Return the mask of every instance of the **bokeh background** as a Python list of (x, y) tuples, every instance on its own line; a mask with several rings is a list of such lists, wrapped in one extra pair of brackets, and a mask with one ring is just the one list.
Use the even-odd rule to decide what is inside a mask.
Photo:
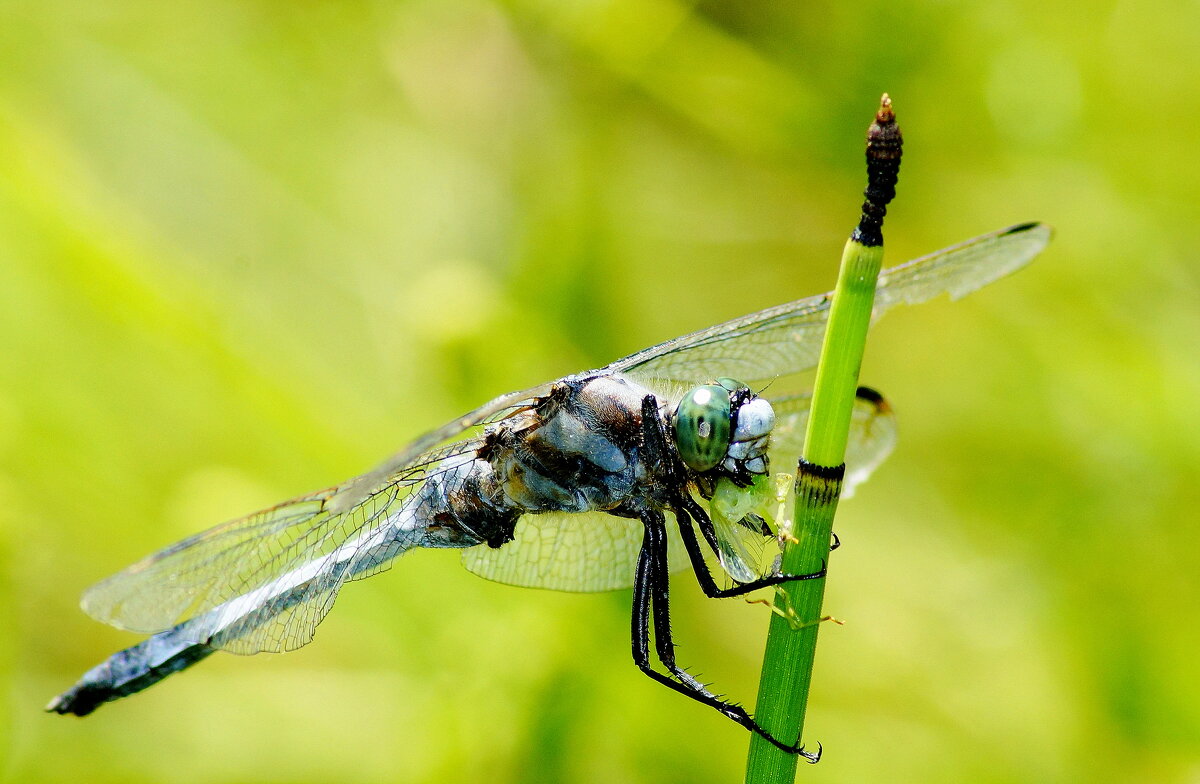
[[(1200, 286), (1196, 83), (1200, 77), (1200, 7), (1194, 2), (785, 3), (660, 0), (419, 0), (415, 2), (94, 2), (7, 0), (0, 10), (0, 780), (22, 782), (738, 781), (748, 737), (724, 719), (646, 680), (628, 660), (628, 593), (573, 595), (507, 588), (466, 574), (451, 551), (412, 554), (389, 574), (348, 588), (312, 646), (288, 655), (223, 656), (84, 720), (41, 714), (44, 702), (133, 636), (91, 622), (76, 607), (81, 589), (150, 551), (206, 526), (363, 471), (409, 439), (499, 393), (609, 361), (658, 340), (832, 286), (839, 252), (861, 202), (863, 133), (882, 91), (893, 94), (907, 141), (899, 194), (886, 225), (890, 264), (1017, 221), (1044, 219), (1058, 228), (1054, 246), (1030, 268), (959, 303), (940, 302), (891, 314), (874, 331), (863, 373), (900, 411), (901, 443), (893, 458), (842, 512), (826, 608), (848, 623), (823, 631), (807, 734), (827, 751), (804, 781), (1200, 782), (1200, 425)], [(732, 695), (753, 699), (767, 618), (762, 607), (705, 600), (685, 573), (674, 591), (681, 657)]]

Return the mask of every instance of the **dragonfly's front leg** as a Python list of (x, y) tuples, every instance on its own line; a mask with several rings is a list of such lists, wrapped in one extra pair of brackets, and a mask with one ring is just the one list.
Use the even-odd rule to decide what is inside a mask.
[(677, 457), (669, 447), (663, 421), (659, 415), (657, 399), (652, 395), (647, 395), (642, 402), (643, 447), (647, 461), (658, 467), (672, 487), (676, 499), (673, 508), (688, 555), (702, 591), (710, 598), (727, 598), (746, 594), (759, 589), (797, 580), (817, 579), (825, 576), (826, 568), (811, 574), (796, 575), (779, 573), (726, 589), (719, 587), (701, 550), (692, 526), (694, 521), (715, 555), (719, 553), (714, 527), (708, 515), (688, 492), (682, 468)]
[[(741, 726), (761, 736), (782, 750), (803, 756), (809, 762), (817, 762), (821, 753), (806, 752), (802, 744), (787, 744), (777, 739), (760, 726), (743, 706), (722, 699), (711, 692), (693, 676), (677, 665), (669, 612), (669, 574), (665, 517), (658, 511), (648, 511), (641, 516), (645, 529), (642, 548), (640, 552), (635, 577), (632, 622), (632, 650), (635, 663), (648, 676), (676, 691), (715, 709)], [(651, 620), (653, 624), (656, 651), (659, 660), (671, 675), (666, 675), (655, 670), (650, 662), (649, 639)]]
[[(672, 494), (686, 495), (687, 475), (676, 450), (670, 446), (665, 423), (659, 414), (657, 397), (648, 394), (642, 400), (642, 421), (643, 449), (646, 462), (659, 470), (663, 477), (663, 481), (670, 486)], [(702, 516), (708, 526), (701, 525), (701, 531), (715, 556), (720, 552), (714, 528), (706, 515)]]
[[(719, 587), (704, 556), (692, 525), (692, 521), (698, 514), (701, 520), (708, 522), (707, 514), (690, 498), (691, 504), (683, 503), (675, 511), (681, 536), (698, 582), (705, 595), (710, 598), (729, 598), (743, 595), (762, 588), (777, 586), (788, 582), (823, 578), (826, 574), (826, 568), (824, 563), (819, 571), (807, 574), (776, 573), (728, 588)], [(697, 520), (697, 524), (703, 529), (703, 523)]]

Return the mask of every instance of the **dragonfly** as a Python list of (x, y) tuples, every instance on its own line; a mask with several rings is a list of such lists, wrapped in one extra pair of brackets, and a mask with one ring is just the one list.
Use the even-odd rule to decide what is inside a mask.
[[(385, 571), (401, 555), (416, 548), (459, 548), (465, 568), (485, 578), (520, 586), (584, 592), (632, 588), (632, 656), (638, 668), (655, 680), (713, 709), (791, 753), (806, 752), (767, 733), (745, 708), (714, 693), (676, 662), (669, 611), (669, 574), (690, 567), (704, 595), (720, 599), (823, 574), (780, 574), (777, 558), (765, 568), (761, 547), (787, 535), (786, 482), (773, 482), (772, 467), (794, 467), (801, 452), (810, 397), (772, 393), (778, 380), (816, 366), (833, 295), (826, 294), (782, 304), (653, 346), (599, 368), (501, 396), (418, 438), (370, 473), (206, 530), (158, 551), (86, 590), (80, 604), (96, 620), (150, 637), (98, 664), (47, 706), (47, 711), (84, 716), (109, 701), (132, 695), (221, 651), (244, 654), (293, 650), (309, 643), (344, 585)], [(959, 298), (1024, 266), (1048, 244), (1052, 231), (1042, 223), (1025, 223), (978, 237), (884, 271), (878, 282), (874, 317), (899, 304), (918, 304), (943, 293)], [(862, 388), (856, 404), (846, 473), (848, 486), (863, 480), (890, 450), (896, 435), (890, 408), (877, 393)]]

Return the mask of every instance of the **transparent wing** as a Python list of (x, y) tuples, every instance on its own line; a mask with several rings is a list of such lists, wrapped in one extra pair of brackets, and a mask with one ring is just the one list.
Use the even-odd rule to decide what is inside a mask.
[[(598, 592), (628, 587), (633, 584), (635, 567), (642, 543), (643, 527), (640, 521), (597, 512), (575, 513), (550, 512), (522, 516), (516, 526), (514, 540), (498, 548), (480, 545), (464, 550), (462, 555), (463, 565), (472, 573), (491, 580), (517, 586), (579, 592)], [(674, 523), (668, 525), (668, 551), (670, 568), (674, 571), (686, 568), (689, 562)]]
[(540, 399), (549, 393), (558, 381), (551, 381), (526, 390), (505, 394), (461, 417), (418, 438), (370, 472), (344, 483), (329, 502), (332, 509), (341, 511), (357, 505), (371, 493), (374, 487), (386, 482), (390, 477), (408, 467), (438, 445), (461, 437), (464, 432), (504, 419), (536, 406)]
[[(430, 476), (429, 468), (477, 446), (470, 438), (440, 449), (435, 448), (471, 430), (535, 406), (555, 381), (520, 392), (509, 393), (421, 437), (372, 472), (342, 484), (223, 525), (168, 547), (89, 589), (83, 599), (84, 610), (105, 623), (146, 633), (160, 632), (190, 617), (198, 633), (213, 633), (212, 643), (243, 652), (287, 649), (307, 643), (344, 582), (381, 571), (403, 548), (383, 533), (415, 489)], [(803, 370), (816, 363), (830, 297), (823, 295), (772, 308), (679, 338), (622, 359), (598, 372), (624, 372), (641, 378), (692, 383), (730, 374), (752, 383)], [(474, 547), (466, 557), (468, 568), (483, 576), (520, 585), (591, 591), (629, 585), (642, 535), (636, 523), (597, 513), (584, 515), (527, 515), (518, 526), (518, 540), (488, 553)], [(1049, 242), (1051, 229), (1039, 224), (1025, 224), (984, 236), (884, 272), (880, 284), (875, 315), (898, 303), (919, 303), (944, 291), (957, 298), (1023, 266)], [(778, 444), (788, 443), (777, 425)]]
[(875, 305), (876, 315), (896, 304), (920, 304), (946, 292), (952, 301), (959, 299), (1025, 266), (1047, 246), (1053, 235), (1052, 227), (1039, 223), (1026, 223), (981, 236), (883, 271), (879, 280)]
[(420, 509), (411, 509), (415, 491), (433, 477), (454, 476), (453, 469), (471, 459), (480, 442), (470, 439), (428, 452), (371, 489), (357, 504), (338, 510), (331, 505), (347, 484), (306, 495), (198, 534), (147, 557), (88, 589), (82, 597), (82, 608), (94, 618), (117, 627), (144, 633), (158, 633), (184, 622), (195, 640), (240, 653), (294, 649), (309, 642), (345, 582), (377, 574), (416, 542), (421, 530), (401, 527), (405, 514), (419, 514)]
[(717, 543), (717, 559), (723, 570), (737, 583), (747, 583), (763, 575), (769, 568), (767, 556), (773, 557), (780, 552), (774, 532), (764, 523), (770, 515), (769, 508), (776, 495), (772, 476), (759, 476), (750, 487), (738, 487), (726, 479), (718, 480), (712, 499), (707, 504)]
[[(841, 498), (851, 497), (856, 487), (866, 480), (894, 449), (897, 436), (894, 412), (885, 399), (873, 390), (862, 386), (858, 391), (853, 409), (846, 455), (846, 471)], [(777, 416), (773, 430), (770, 449), (772, 466), (775, 470), (792, 472), (802, 451), (811, 405), (811, 393), (777, 398), (770, 400)]]
[[(771, 402), (776, 414), (770, 447), (771, 465), (776, 474), (772, 477), (761, 477), (751, 488), (737, 488), (730, 483), (719, 483), (708, 506), (718, 544), (718, 562), (735, 582), (746, 583), (766, 573), (781, 552), (774, 532), (791, 527), (793, 473), (802, 450), (811, 404), (811, 394), (774, 398)], [(847, 498), (886, 458), (894, 448), (896, 437), (894, 416), (888, 403), (874, 390), (860, 388), (853, 408), (846, 453), (846, 471), (842, 497)]]
[[(832, 294), (824, 294), (773, 307), (654, 346), (607, 366), (604, 370), (627, 373), (635, 378), (691, 384), (704, 383), (721, 376), (731, 376), (747, 383), (766, 381), (813, 367), (818, 359)], [(956, 299), (1024, 266), (1046, 246), (1053, 231), (1043, 224), (1027, 223), (984, 235), (885, 271), (880, 278), (875, 307), (875, 318), (898, 303), (917, 304), (944, 292)]]

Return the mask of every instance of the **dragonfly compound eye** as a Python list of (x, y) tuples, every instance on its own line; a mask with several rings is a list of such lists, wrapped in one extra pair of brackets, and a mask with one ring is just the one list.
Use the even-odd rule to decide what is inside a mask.
[(730, 442), (731, 431), (731, 404), (728, 390), (719, 385), (707, 385), (694, 388), (685, 395), (677, 407), (673, 422), (676, 444), (684, 463), (695, 471), (707, 471), (717, 466), (724, 457)]

